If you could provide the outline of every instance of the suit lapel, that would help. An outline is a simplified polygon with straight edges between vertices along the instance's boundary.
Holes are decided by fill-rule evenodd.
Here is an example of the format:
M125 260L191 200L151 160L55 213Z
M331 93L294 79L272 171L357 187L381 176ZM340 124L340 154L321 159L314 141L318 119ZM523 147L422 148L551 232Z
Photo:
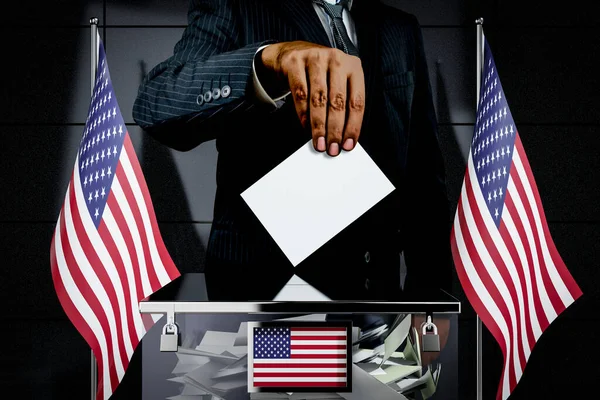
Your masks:
M301 33L302 38L307 41L323 45L324 46L330 46L330 42L328 37L317 14L311 1L309 0L280 0L278 2L287 18L288 21L298 29Z
M378 70L378 61L380 53L380 47L378 29L378 25L374 23L377 11L377 2L369 2L367 7L367 0L355 0L351 13L355 24L359 48L359 53L365 76L366 107L361 132L361 138L368 131L367 127L371 117L376 93Z

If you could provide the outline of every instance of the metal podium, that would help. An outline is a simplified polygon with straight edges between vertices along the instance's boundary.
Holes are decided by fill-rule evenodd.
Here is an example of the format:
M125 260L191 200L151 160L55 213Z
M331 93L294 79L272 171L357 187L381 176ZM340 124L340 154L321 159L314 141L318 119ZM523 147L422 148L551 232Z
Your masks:
M420 301L311 301L285 302L275 301L253 302L212 302L207 300L203 273L188 273L175 280L140 303L139 307L141 314L150 314L157 322L146 334L142 342L142 395L144 400L171 399L175 400L324 399L367 400L374 399L458 399L458 315L461 311L461 304L456 298L442 291ZM248 393L248 359L247 348L249 332L247 326L254 323L271 323L277 321L327 321L346 319L355 323L352 340L352 386L347 393L326 392ZM440 331L441 347L439 352L422 351L433 331L429 329L428 318ZM356 327L356 320L364 321L366 315L368 321L387 321L380 325Z

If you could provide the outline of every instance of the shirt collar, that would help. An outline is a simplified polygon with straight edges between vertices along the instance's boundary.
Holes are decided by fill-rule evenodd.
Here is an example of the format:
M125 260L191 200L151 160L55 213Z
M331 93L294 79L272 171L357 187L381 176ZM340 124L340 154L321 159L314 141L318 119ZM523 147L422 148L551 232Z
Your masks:
M352 10L353 0L348 0L348 10ZM334 5L337 4L338 0L325 0L326 2Z

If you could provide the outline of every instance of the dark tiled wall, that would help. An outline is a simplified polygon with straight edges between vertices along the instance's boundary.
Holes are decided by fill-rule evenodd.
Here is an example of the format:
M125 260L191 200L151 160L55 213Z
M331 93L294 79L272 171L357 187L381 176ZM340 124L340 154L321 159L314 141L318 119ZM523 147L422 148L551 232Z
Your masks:
M200 269L212 216L216 154L214 143L208 142L185 154L170 150L145 137L132 121L131 109L140 79L155 64L170 55L185 26L187 1L61 1L33 5L20 1L0 17L0 31L5 59L1 64L0 134L4 144L0 151L0 182L3 192L0 219L2 266L0 285L7 324L4 330L8 345L1 353L6 368L0 379L3 388L33 399L89 398L89 348L65 316L55 296L50 274L49 249L54 226L61 206L89 104L90 76L90 16L99 18L116 95L143 168L167 248L183 273ZM558 7L542 1L390 0L385 1L415 14L422 23L448 175L448 190L454 206L458 198L475 114L475 19L482 16L506 95L530 161L557 248L586 295L559 317L539 341L513 398L569 398L573 389L587 390L599 372L594 326L598 325L597 255L600 251L600 156L600 122L597 65L600 51L598 6L586 1L572 1ZM460 399L474 399L474 314L465 302L460 327ZM489 334L484 334L484 399L494 397L502 363L500 351ZM457 296L465 299L456 283Z

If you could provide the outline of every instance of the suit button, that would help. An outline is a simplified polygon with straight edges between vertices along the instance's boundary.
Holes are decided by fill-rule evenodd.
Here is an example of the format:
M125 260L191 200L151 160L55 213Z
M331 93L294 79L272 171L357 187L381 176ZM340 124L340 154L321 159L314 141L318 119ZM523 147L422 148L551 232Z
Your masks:
M218 100L221 96L221 89L217 88L214 88L212 91L212 97L214 100Z
M204 101L207 103L212 101L212 93L211 91L207 91L204 95Z
M370 253L368 250L364 255L364 257L365 263L369 263L371 258Z
M231 93L231 87L228 85L224 85L221 89L221 96L224 98L228 97Z
M199 106L202 106L204 103L204 97L201 93L199 96L198 94L196 101Z
M366 290L369 290L370 286L370 280L368 278L365 280L365 284L364 285Z

